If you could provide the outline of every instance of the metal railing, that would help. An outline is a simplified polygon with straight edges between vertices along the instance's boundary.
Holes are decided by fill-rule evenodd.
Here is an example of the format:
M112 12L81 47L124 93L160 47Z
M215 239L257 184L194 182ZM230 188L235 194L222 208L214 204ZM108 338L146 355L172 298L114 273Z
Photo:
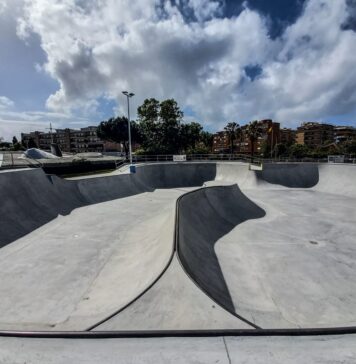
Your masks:
M251 162L251 156L239 154L186 154L186 161L232 161ZM170 162L174 160L174 155L168 154L163 154L159 155L133 155L133 163L156 162ZM259 162L261 159L255 156L253 159L254 162Z
M328 158L292 158L288 157L266 158L261 158L260 156L256 156L252 159L250 155L242 154L186 154L186 161L238 161L246 163L252 163L258 165L262 163L328 163ZM0 169L23 168L34 168L43 167L44 164L38 159L33 159L25 157L23 151L0 151ZM174 158L173 154L147 155L137 155L133 154L133 163L173 162ZM113 159L113 164L117 169L128 162L127 158L123 157L121 153L111 153L109 154L103 153L104 158L110 155ZM351 156L345 156L344 160L344 164L356 164L356 158L352 158ZM57 160L50 160L55 164ZM99 158L95 160L101 160ZM68 161L70 163L69 158Z
M253 159L250 155L242 154L186 154L186 161L238 161L248 163L258 164L265 163L328 163L328 158L299 158L287 157L267 158L263 158L259 156L254 156ZM173 155L133 155L133 163L156 162L173 161ZM344 164L356 164L356 158L345 157Z
M0 169L19 168L37 168L42 167L42 163L38 160L30 158L28 158L25 156L23 151L0 151Z

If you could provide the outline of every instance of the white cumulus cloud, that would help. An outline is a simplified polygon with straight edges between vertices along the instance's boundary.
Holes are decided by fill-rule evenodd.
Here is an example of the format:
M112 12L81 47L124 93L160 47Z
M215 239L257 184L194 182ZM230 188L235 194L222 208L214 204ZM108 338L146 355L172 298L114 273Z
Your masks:
M4 96L0 96L0 110L8 109L14 106L14 102L10 99L9 98Z
M57 92L48 97L47 105L50 110L65 112L75 109L91 110L97 103L96 98L103 97L119 100L122 90L128 89L136 94L135 102L139 105L146 97L168 98L172 97L178 100L181 106L191 108L200 120L219 128L228 120L247 120L255 118L272 117L285 124L311 119L322 119L328 116L354 112L356 97L356 33L342 26L351 14L346 0L308 0L301 16L278 38L273 40L269 37L266 19L259 13L248 8L248 3L239 15L229 18L223 17L224 1L190 0L171 1L151 0L118 1L114 0L25 0L24 12L18 24L18 35L24 38L34 32L40 37L41 45L47 56L47 62L41 67L58 81L60 86ZM245 67L257 65L263 70L254 80L246 74Z

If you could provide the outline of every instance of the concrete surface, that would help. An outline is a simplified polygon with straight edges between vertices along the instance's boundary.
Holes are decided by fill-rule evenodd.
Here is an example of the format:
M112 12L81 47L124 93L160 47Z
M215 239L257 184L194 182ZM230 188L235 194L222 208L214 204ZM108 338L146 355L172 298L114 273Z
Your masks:
M233 316L218 305L197 288L191 279L187 278L176 257L175 257L165 274L158 282L137 301L131 305L121 313L94 329L97 331L120 330L158 330L183 329L187 330L202 329L231 329L235 328L248 329L253 328L244 322Z
M286 164L266 165L262 171L249 171L248 165L240 163L165 163L138 166L135 176L117 171L108 175L68 180L46 175L40 170L17 171L0 174L1 213L0 218L0 242L4 246L0 251L0 329L49 330L84 330L93 326L100 330L164 328L176 329L243 328L251 324L264 328L345 326L356 325L355 244L356 197L355 186L356 167L344 165ZM179 256L184 268L179 265L176 255L167 270L173 251L175 205L178 197L203 185L217 186L190 193L180 201L179 230Z
M158 188L179 188L193 186L200 186L206 181L214 178L216 169L215 164L197 164L184 165L176 164L166 164L162 172L159 165L149 165L138 168L135 175L114 173L68 181L54 176L48 176L40 169L16 170L11 173L1 173L0 184L1 211L0 228L0 247L12 242L54 219L59 215L67 215L76 208L88 205L112 200L130 196L145 192L151 192Z
M81 364L104 363L108 364L129 363L165 364L169 363L220 364L295 364L306 363L341 364L354 364L356 360L356 335L346 336L284 337L228 337L194 338L120 339L83 340L53 339L49 340L39 339L0 338L0 364L66 364L70 363Z
M108 163L114 163L123 159L122 157L115 155L102 155L101 157L93 156L94 153L63 154L63 157L57 157L49 159L41 159L39 160L31 158L26 157L23 151L6 151L0 154L3 156L1 164L0 162L0 167L9 168L15 167L16 168L25 168L29 166L33 166L37 167L41 165L54 167L57 166L71 165L73 163L80 161L90 162L95 164Z
M245 190L246 195L256 204L266 211L266 215L261 219L248 221L237 226L216 242L215 251L236 310L239 314L263 328L294 327L356 326L356 284L353 278L356 270L356 247L355 243L356 229L356 199L310 190Z
M68 329L83 330L104 318L126 304L151 283L167 264L173 251L174 214L175 200L182 191L166 190L150 194L146 193L93 205L78 208L66 216L60 216L26 236L0 250L0 274L1 278L0 291L0 329L14 329L59 330Z
M240 190L236 185L231 186L206 188L183 196L179 203L179 234L178 251L179 257L186 271L194 280L206 293L230 312L236 312L236 310L220 264L214 248L215 243L222 237L229 233L232 229L248 220L261 218L265 215L265 211L249 200Z

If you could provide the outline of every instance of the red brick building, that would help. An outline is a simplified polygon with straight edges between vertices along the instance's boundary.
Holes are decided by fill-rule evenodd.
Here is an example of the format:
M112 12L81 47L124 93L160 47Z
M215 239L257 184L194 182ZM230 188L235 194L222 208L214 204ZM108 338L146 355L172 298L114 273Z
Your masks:
M280 130L280 134L279 143L287 145L291 145L295 143L296 139L296 130L295 130L288 128L283 128L281 129Z
M214 134L213 139L213 152L216 153L229 153L230 151L230 141L228 133L226 131L222 131Z
M269 119L265 119L258 122L261 130L261 135L254 144L254 152L258 154L262 153L263 145L266 144L269 149L273 148L276 144L280 142L280 124L276 123ZM250 139L247 134L247 124L241 127L242 132L240 137L237 137L234 141L234 153L250 154L252 150ZM213 153L230 153L230 142L228 133L226 131L222 131L214 134L213 145Z

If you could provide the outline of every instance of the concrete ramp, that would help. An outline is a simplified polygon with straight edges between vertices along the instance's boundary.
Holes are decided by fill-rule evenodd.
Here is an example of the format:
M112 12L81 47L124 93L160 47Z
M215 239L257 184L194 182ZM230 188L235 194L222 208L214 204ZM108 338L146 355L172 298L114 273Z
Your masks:
M278 185L284 186L290 188L310 188L318 184L319 178L319 170L318 165L310 163L311 164L282 164L278 163L274 164L269 164L265 163L262 171L254 171L258 179L268 182L269 184Z
M178 227L179 235L177 244L178 254L184 268L189 275L199 286L208 295L227 310L232 313L236 311L217 258L214 248L215 243L223 236L229 233L233 228L247 220L260 218L266 215L264 211L245 196L236 185L228 187L211 187L192 192L182 197L179 202L179 214Z
M305 164L265 164L262 171L249 170L248 164L228 162L139 164L136 175L118 172L69 180L47 175L40 169L0 172L0 329L39 330L135 329L232 328L260 327L267 328L345 326L356 325L355 267L356 255L356 166ZM177 235L178 256L173 258L175 231ZM179 202L179 212L175 226L176 201L183 195Z
M318 166L320 178L319 177L319 182L314 189L318 191L356 198L356 165L330 164L324 164Z
M0 248L27 234L54 219L59 215L65 216L69 214L73 209L86 204L85 198L81 194L78 188L75 184L68 183L64 180L59 186L54 183L52 177L45 174L42 169L29 169L25 170L12 171L0 173L0 199L1 203L0 212Z
M151 164L138 166L135 178L139 179L144 184L152 188L169 188L192 187L202 186L207 181L214 180L216 176L216 163L167 163L165 164Z
M253 327L231 314L208 297L204 292L197 288L193 281L187 276L177 258L175 256L168 269L158 282L139 299L119 314L95 328L96 331L119 330L182 330L235 329L252 329Z
M65 180L55 176L45 174L42 169L32 169L4 172L0 173L0 199L2 203L1 207L0 230L0 248L31 232L60 215L67 215L76 208L127 197L146 192L151 192L158 188L181 188L193 186L202 186L204 182L214 179L216 174L216 165L212 163L206 164L202 163L186 164L179 164L148 165L138 166L136 174L109 174L99 177L84 178L72 180Z
M4 330L86 330L126 306L153 283L169 263L173 253L175 201L183 192L171 190L157 191L150 193L145 193L75 209L69 215L57 217L29 234L2 248L0 254L0 328Z
M316 164L280 163L270 164L272 163L264 163L262 170L249 170L248 165L242 163L226 162L226 163L217 163L217 172L215 182L224 184L229 183L234 183L238 184L240 188L266 188L266 189L283 187L292 188L310 188L317 185L319 181L319 166Z

